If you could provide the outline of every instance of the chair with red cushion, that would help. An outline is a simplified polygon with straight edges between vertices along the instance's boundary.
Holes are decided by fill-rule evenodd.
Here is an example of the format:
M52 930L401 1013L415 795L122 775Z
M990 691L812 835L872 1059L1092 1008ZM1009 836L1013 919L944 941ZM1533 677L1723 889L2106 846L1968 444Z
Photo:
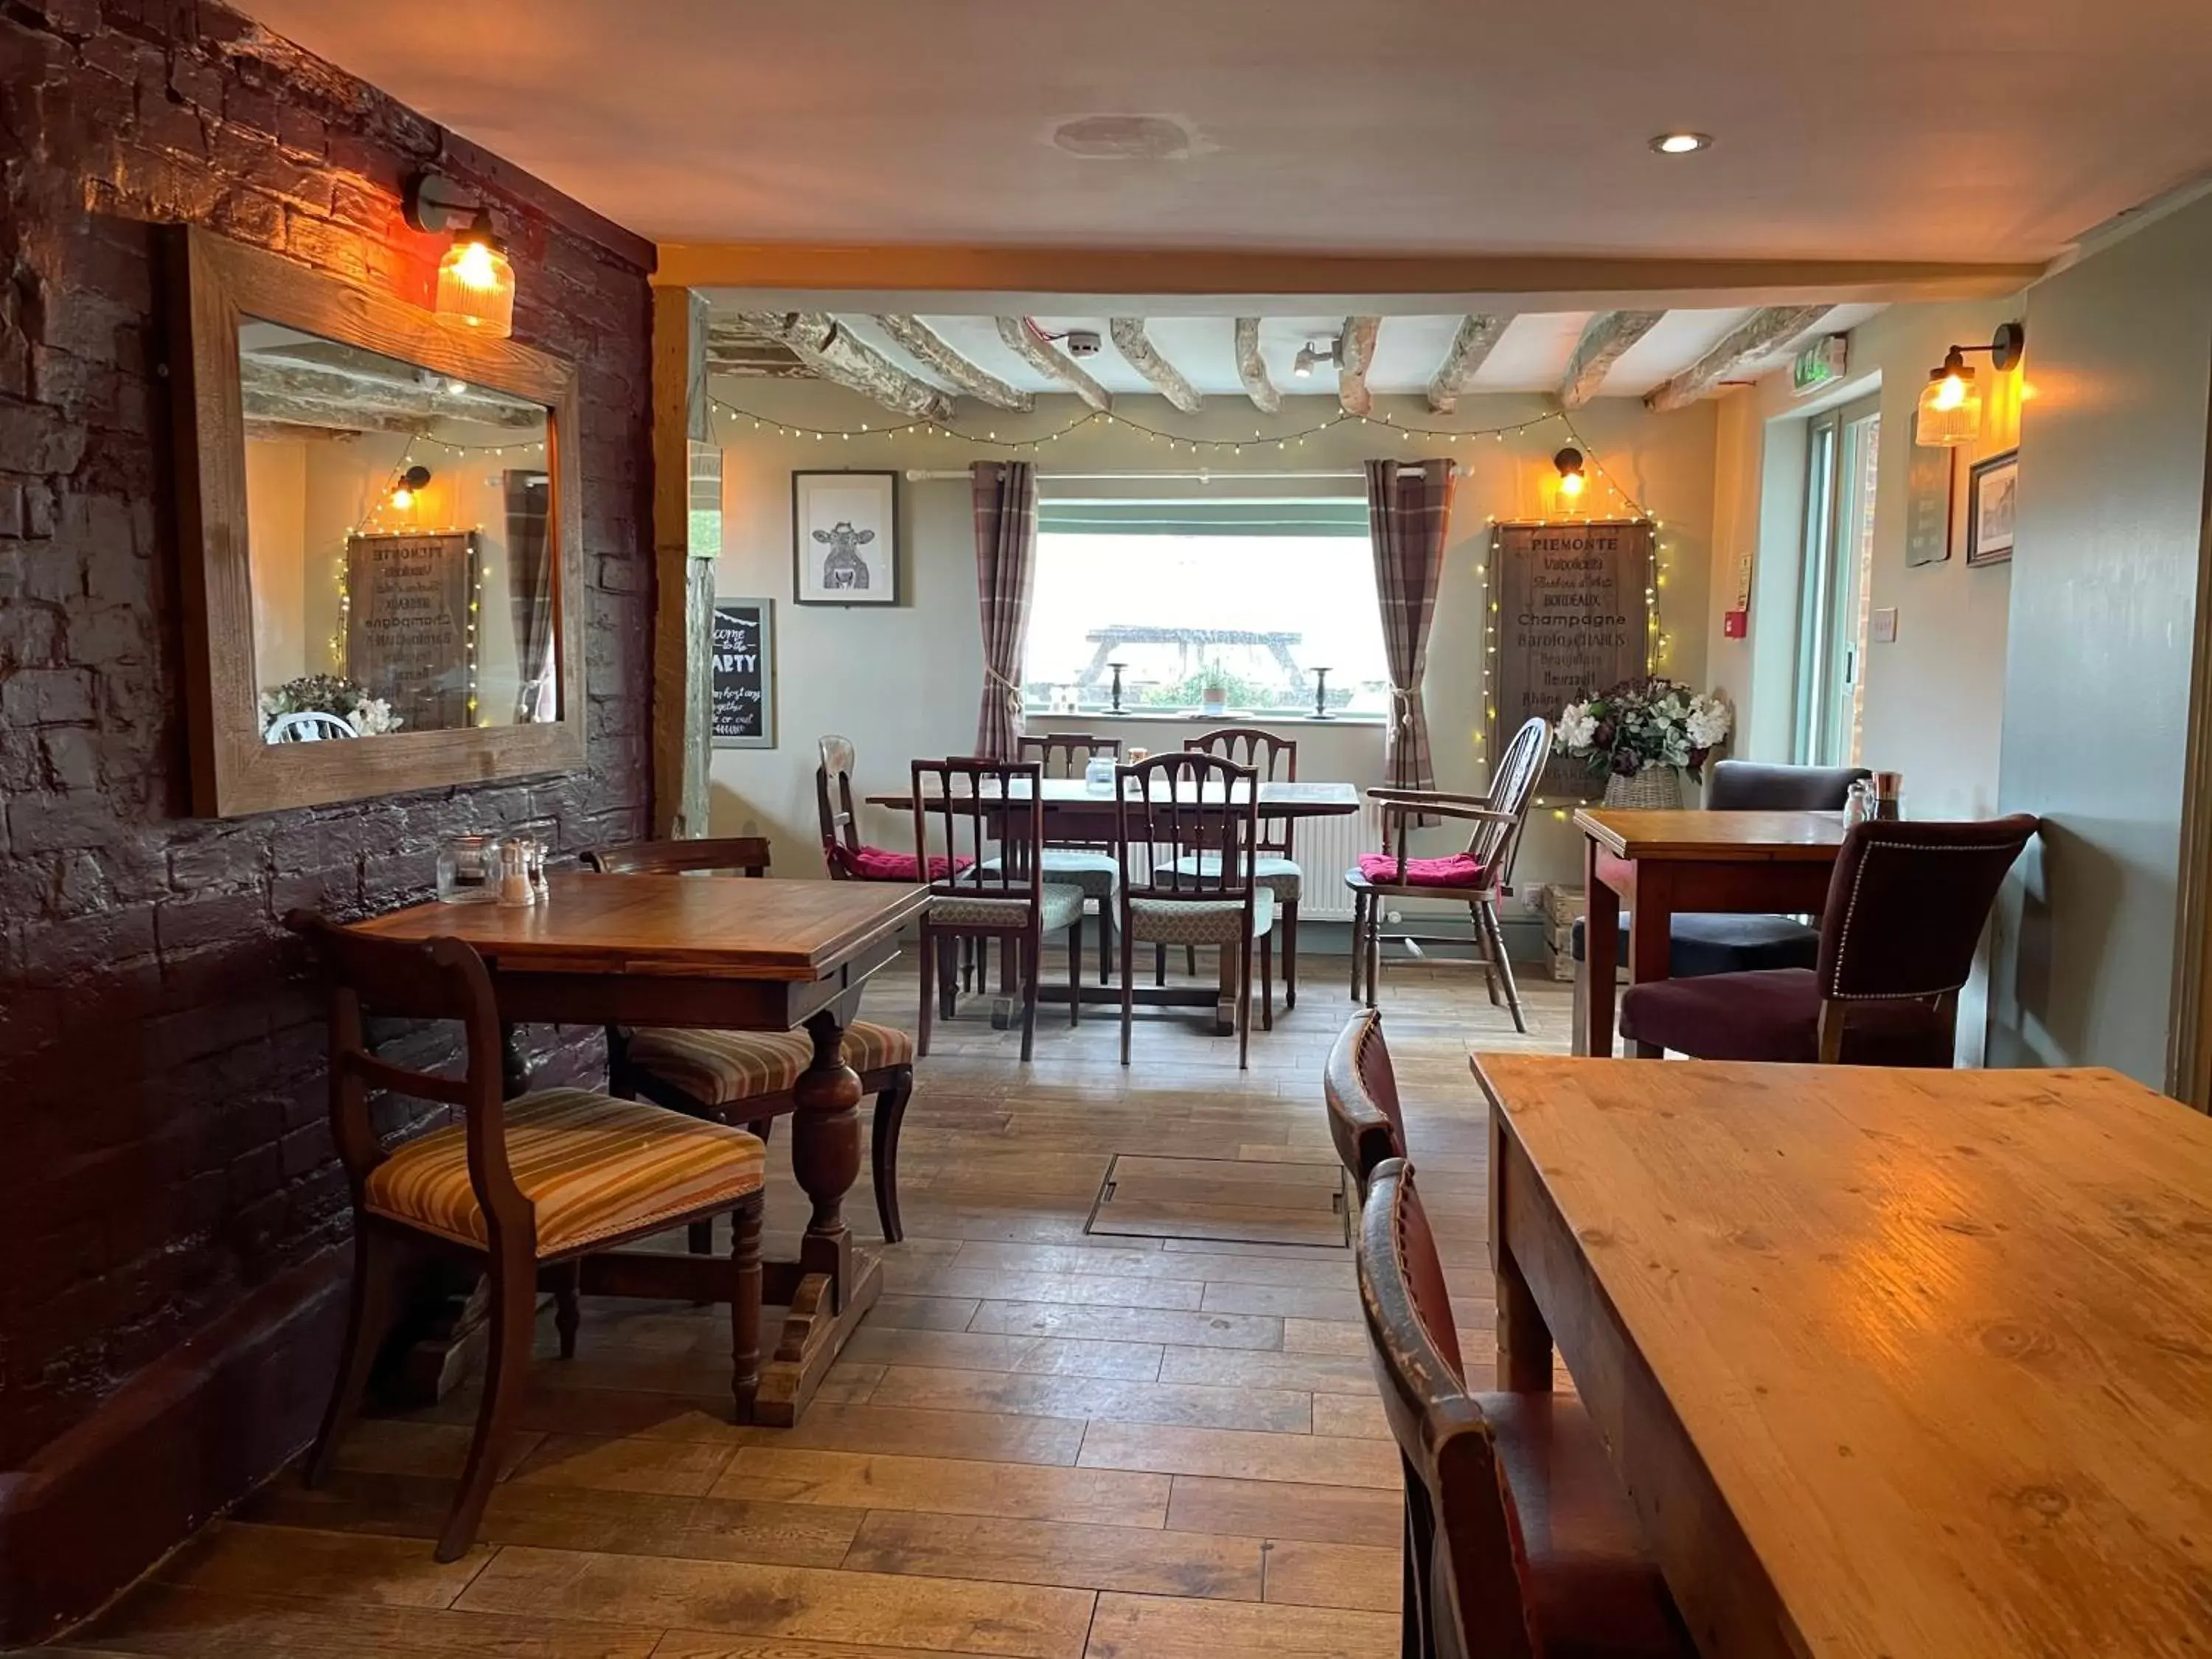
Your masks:
M1573 1394L1470 1393L1440 1261L1408 1164L1394 1157L1375 1169L1362 1212L1356 1259L1362 1304L1386 1418L1403 1457L1406 1497L1403 1656L1413 1659L1689 1659L1694 1651L1609 1458L1601 1431Z
M860 838L851 776L855 757L854 745L844 737L826 734L818 740L819 762L816 780L820 832L826 866L831 878L918 884L925 879L915 853L866 846ZM934 881L955 872L942 855L930 858L927 878ZM957 868L963 871L974 862L973 858L957 861Z
M2039 825L2034 816L2017 814L1988 822L1919 823L1875 820L1853 827L1838 854L1825 907L1817 965L1659 981L1631 988L1621 1002L1620 1030L1632 1042L1702 1059L1948 1067L1954 1061L1957 992L1966 983L1988 914L2008 871Z
M1469 795L1393 788L1373 788L1367 793L1380 807L1384 839L1392 850L1363 855L1344 878L1354 898L1352 998L1376 1007L1385 899L1430 899L1455 896L1467 902L1492 1005L1499 1004L1501 987L1517 1031L1526 1031L1522 1009L1498 924L1495 901L1510 893L1513 866L1522 830L1549 752L1551 727L1538 717L1524 723L1498 758L1486 795ZM1425 817L1469 820L1475 825L1463 850L1446 856L1413 857L1408 851L1409 833ZM1392 935L1406 943L1459 943L1455 938L1407 933Z

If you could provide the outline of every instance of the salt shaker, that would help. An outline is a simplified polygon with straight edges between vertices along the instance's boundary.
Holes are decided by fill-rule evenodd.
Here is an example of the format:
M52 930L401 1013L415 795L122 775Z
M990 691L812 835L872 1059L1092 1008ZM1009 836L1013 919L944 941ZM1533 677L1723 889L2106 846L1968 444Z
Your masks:
M550 896L550 885L547 869L548 846L542 839L532 838L529 843L527 864L535 902L544 903Z
M520 837L506 842L501 847L497 902L501 908L524 908L534 903L535 895L528 871L526 850Z
M1847 829L1866 821L1874 815L1873 789L1868 779L1854 779L1850 786L1844 810L1844 823Z

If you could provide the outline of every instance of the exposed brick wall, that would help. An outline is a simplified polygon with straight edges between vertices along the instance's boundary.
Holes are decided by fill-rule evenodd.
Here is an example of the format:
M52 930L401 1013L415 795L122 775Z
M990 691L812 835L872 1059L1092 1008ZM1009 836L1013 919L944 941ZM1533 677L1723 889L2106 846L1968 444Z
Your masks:
M214 4L170 0L0 0L0 1470L79 1419L127 1376L248 1289L343 1235L347 1209L324 1120L319 1006L277 921L295 904L361 914L424 896L440 837L462 829L530 825L569 852L645 830L650 618L648 295L641 245L380 94ZM427 301L439 244L406 230L398 208L402 179L430 161L492 194L520 275L515 336L579 364L587 609L590 763L585 774L218 823L189 817L180 614L155 222L188 220L323 269ZM531 1032L549 1075L582 1073L596 1062L590 1032Z

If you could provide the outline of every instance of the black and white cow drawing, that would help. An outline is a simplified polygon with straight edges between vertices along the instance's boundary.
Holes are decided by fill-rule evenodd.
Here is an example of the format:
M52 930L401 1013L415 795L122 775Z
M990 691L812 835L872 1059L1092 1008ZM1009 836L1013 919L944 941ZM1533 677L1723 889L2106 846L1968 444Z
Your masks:
M822 563L822 585L826 590L864 591L870 586L870 570L858 549L873 541L876 532L872 529L856 530L848 521L841 521L828 530L817 529L812 532L813 539L830 549Z

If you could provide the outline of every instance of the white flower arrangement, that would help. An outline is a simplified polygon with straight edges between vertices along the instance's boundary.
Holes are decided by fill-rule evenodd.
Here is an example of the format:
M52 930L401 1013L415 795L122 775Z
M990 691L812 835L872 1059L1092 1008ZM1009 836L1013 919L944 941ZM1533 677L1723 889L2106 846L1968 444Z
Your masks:
M343 677L330 675L301 676L263 692L258 701L263 731L284 714L310 712L329 714L346 720L361 737L398 732L404 721L392 712L388 700L371 697L362 685Z
M1732 708L1717 693L1697 693L1682 683L1656 678L1622 683L1601 695L1567 703L1555 725L1554 746L1559 753L1583 761L1592 773L1632 776L1652 766L1671 766L1698 780L1707 755L1726 740L1732 727Z

